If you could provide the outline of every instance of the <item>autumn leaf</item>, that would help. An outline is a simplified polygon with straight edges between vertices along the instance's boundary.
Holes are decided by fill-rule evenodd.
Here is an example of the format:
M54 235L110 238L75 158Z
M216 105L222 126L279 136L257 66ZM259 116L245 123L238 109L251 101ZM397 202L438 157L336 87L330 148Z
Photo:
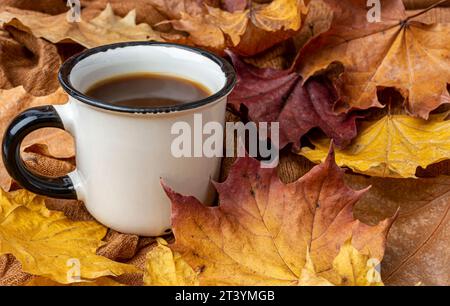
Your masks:
M93 281L73 283L69 285L72 286L124 286L118 282L117 282L110 278L106 277L102 277ZM33 286L37 287L41 286L46 287L50 286L53 287L63 286L67 286L67 284L62 284L43 277L35 277L25 284L25 286Z
M82 19L88 21L98 16L110 4L115 15L124 17L131 11L136 10L136 23L146 23L153 27L155 25L163 21L167 20L167 16L165 16L158 11L151 2L151 0L135 0L131 1L115 0L81 0L82 12ZM171 30L164 27L157 27L155 28L166 30Z
M450 34L450 24L442 23L427 24L414 20L414 16L407 17L404 7L401 0L384 1L381 7L381 21L369 23L367 19L368 12L366 0L356 0L351 3L335 0L324 0L334 10L334 19L329 30L312 39L303 49L299 57L299 71L306 81L315 74L329 68L331 64L338 62L344 64L345 70L341 77L343 85L341 109L364 109L383 106L377 98L377 88L390 87L397 89L405 98L407 111L414 115L427 119L430 112L442 104L450 102L450 98L447 86L450 81L450 46L447 41Z
M367 121L362 123L358 135L349 147L336 150L336 160L338 165L348 167L357 172L373 176L407 178L415 177L416 170L419 166L425 168L429 165L445 160L450 159L450 120L444 120L447 114L432 115L429 121L414 118L404 115L387 115L377 121ZM317 163L324 160L327 155L327 147L331 144L328 138L311 140L316 149L305 147L301 149L300 154Z
M368 185L372 185L366 196L361 199L355 207L355 216L367 223L376 224L399 209L399 214L390 231L388 236L386 252L382 265L382 278L387 285L406 285L413 286L419 283L429 286L434 285L450 286L450 254L449 250L450 242L450 222L449 218L450 198L450 177L446 176L442 177L421 179L397 179L373 178L356 175L346 175L346 182L354 188L360 188Z
M248 118L255 122L280 122L280 149L290 142L299 148L300 138L313 128L318 127L334 140L337 145L342 147L348 144L357 135L355 115L335 114L332 108L338 99L336 91L329 81L324 78L312 79L303 86L301 76L293 70L277 70L269 68L261 69L253 67L243 62L236 56L230 53L237 73L237 85L229 97L229 103L238 111L243 104L248 110Z
M251 0L222 0L222 8L227 11L230 12L243 11L247 8L250 1Z
M53 15L60 14L68 10L67 2L63 0L41 0L37 1L19 0L2 0L0 6L0 11L5 7L13 7L24 10L31 10Z
M80 281L92 280L104 276L138 272L136 267L115 262L95 254L97 248L102 245L101 239L106 235L106 228L94 221L80 222L70 221L60 212L50 211L45 207L44 198L36 196L24 190L8 193L0 190L0 254L13 254L21 264L23 271L33 275L40 276L65 284L78 281L67 277L71 266L67 264L72 261L80 263Z
M85 47L90 48L102 45L118 42L142 40L162 40L158 32L154 31L148 24L142 23L136 26L136 11L130 11L123 19L115 15L112 8L109 4L102 13L96 17L88 21L74 22L69 22L66 17L66 13L54 16L32 11L27 11L9 8L0 13L0 19L4 25L13 26L33 34L34 36L44 38L53 43L66 42L68 41L75 42Z
M403 3L404 3L406 8L409 10L425 9L431 6L436 4L438 1L434 0L404 0ZM445 10L446 7L450 6L450 2L448 0L446 1L441 1L440 5L438 6L442 6Z
M144 284L150 286L191 286L198 285L198 279L197 274L184 260L179 253L172 251L165 240L161 238L157 238L157 245L148 252L146 260L146 267L144 277Z
M60 88L50 95L41 97L36 97L27 92L22 86L7 90L0 89L0 139L2 139L7 127L14 118L21 112L29 108L42 105L57 104L63 104L67 102L67 95ZM70 135L61 130L49 129L44 129L34 132L26 137L23 143L23 150L33 153L37 153L36 150L28 150L36 144L45 147L40 147L40 154L49 157L67 159L74 156L74 149L73 140ZM2 163L0 166L0 187L4 190L9 190L11 185L11 179ZM29 161L33 163L40 161L34 160Z
M183 1L183 6L174 4L180 1L170 0L163 3L159 1L153 1L159 9L166 12L172 10L176 11L176 14L166 13L175 18L171 22L175 29L189 33L189 38L194 44L215 49L222 50L229 46L236 52L243 55L253 55L265 50L278 43L287 39L300 29L302 22L302 17L308 12L304 0L275 0L268 4L260 4L252 2L242 10L238 10L229 1L225 7L232 11L225 10L219 7L213 7L206 4L200 4L196 1ZM243 7L240 3L238 6Z
M379 261L375 259L371 259L370 256L361 254L351 243L349 239L341 248L339 253L333 262L333 268L341 277L342 281L342 285L349 286L379 286L384 284L381 281L381 276L376 269L379 265ZM377 265L372 264L377 262Z
M385 237L392 220L385 220L374 226L368 226L352 218L352 207L366 191L354 191L344 184L342 171L335 165L332 153L326 162L316 167L296 182L286 185L279 180L275 169L261 169L259 162L250 158L240 158L233 167L226 182L215 185L219 193L219 207L206 207L193 197L183 196L165 187L166 191L172 202L173 211L172 218L173 230L176 241L172 249L180 254L199 275L200 285L298 285L309 254L313 264L316 276L338 285L347 283L345 276L338 273L342 270L334 270L333 264L345 242L351 240L351 244L362 254L381 260L384 252Z

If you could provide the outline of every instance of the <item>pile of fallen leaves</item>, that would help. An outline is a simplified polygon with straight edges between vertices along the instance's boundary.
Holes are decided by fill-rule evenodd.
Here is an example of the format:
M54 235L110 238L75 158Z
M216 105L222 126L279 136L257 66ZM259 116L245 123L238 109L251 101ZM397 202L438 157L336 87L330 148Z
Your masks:
M66 0L45 0L35 1L1 0L0 7L0 134L16 114L32 106L65 103L68 97L59 87L56 76L60 65L65 59L85 49L108 43L138 40L171 41L205 48L231 59L238 74L237 86L229 98L229 119L259 122L279 122L282 153L279 169L261 169L255 159L224 160L223 182L214 184L219 195L218 206L207 207L194 198L164 187L173 204L173 236L155 239L117 233L97 223L79 202L44 198L21 189L9 178L2 164L0 173L0 285L143 285L418 285L450 285L449 221L450 189L450 131L449 109L450 55L450 12L448 1L381 1L381 20L372 23L367 20L369 8L366 0L87 0L81 1L81 22L68 22ZM23 142L23 158L29 167L42 174L58 176L75 169L73 140L64 132L45 129L32 134ZM331 142L336 148L329 152Z

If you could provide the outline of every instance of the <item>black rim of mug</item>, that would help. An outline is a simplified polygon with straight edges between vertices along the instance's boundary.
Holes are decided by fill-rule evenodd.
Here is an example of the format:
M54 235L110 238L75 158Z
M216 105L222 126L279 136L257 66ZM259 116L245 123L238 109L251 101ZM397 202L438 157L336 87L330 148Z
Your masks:
M135 42L129 42L119 43L101 46L87 50L68 59L61 67L59 71L58 77L62 87L70 96L77 100L92 106L116 112L133 113L139 113L143 114L150 113L154 114L176 112L198 108L217 101L229 94L232 90L236 82L236 74L232 66L228 61L205 50L193 47L173 43L169 43L146 41L137 41ZM87 96L83 93L74 88L70 81L70 75L74 67L83 60L95 54L119 48L133 47L135 46L160 46L172 48L180 48L206 57L214 62L220 67L226 78L226 82L223 88L214 94L204 99L172 106L152 107L141 107L137 108L124 106L120 106L112 104L96 99Z

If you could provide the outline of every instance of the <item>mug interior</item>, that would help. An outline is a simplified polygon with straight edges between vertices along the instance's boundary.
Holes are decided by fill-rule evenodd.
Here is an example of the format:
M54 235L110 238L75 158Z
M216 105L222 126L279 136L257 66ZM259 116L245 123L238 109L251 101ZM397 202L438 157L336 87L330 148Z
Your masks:
M230 92L235 82L235 72L229 63L223 59L203 50L176 44L147 42L131 42L104 46L88 50L68 60L61 68L59 77L62 85L70 95L82 102L95 106L115 111L147 113L169 112L195 108L218 100ZM126 74L139 73L147 73L164 74L187 79L197 82L205 86L212 94L209 98L173 106L139 108L124 106L119 106L91 98L84 94L92 85L102 80Z

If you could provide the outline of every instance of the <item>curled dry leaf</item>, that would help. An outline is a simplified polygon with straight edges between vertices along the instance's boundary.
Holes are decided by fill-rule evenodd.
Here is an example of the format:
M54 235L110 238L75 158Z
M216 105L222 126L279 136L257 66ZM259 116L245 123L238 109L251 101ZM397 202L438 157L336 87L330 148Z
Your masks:
M349 147L336 151L336 161L339 166L346 166L357 172L372 176L406 178L415 177L416 170L420 165L423 169L430 165L450 158L450 120L444 120L447 114L432 115L429 121L410 117L405 115L388 115L377 121L367 121L362 123L358 135ZM324 138L311 141L316 149L305 147L301 149L300 154L317 163L324 160L327 155L327 147L331 144L329 139Z
M333 107L338 98L335 88L324 78L311 79L303 87L302 80L299 74L291 70L277 70L269 68L262 69L253 67L243 62L236 56L230 53L236 70L238 79L236 87L229 97L229 103L238 111L243 104L248 110L248 116L250 120L257 122L280 122L280 149L289 143L293 143L297 148L300 143L300 138L313 128L318 127L329 136L333 138L335 143L341 147L347 145L357 134L355 116L334 113Z
M47 95L53 93L58 87L57 74L61 61L56 47L42 39L37 38L30 34L16 29L12 27L6 27L7 31L0 30L0 89L10 89L19 86L23 86L27 92L37 96Z
M169 19L180 19L182 12L192 16L199 16L205 12L205 6L215 7L219 7L221 0L148 0L155 8L163 14Z
M183 196L165 187L173 206L172 224L176 242L171 248L180 254L199 275L200 285L301 285L303 269L307 268L310 274L314 271L315 276L337 285L348 284L346 264L351 261L346 256L355 256L347 251L339 256L342 246L349 241L361 254L382 260L384 251L385 237L392 221L388 219L375 226L368 226L352 218L352 208L367 190L355 191L344 185L343 173L334 162L334 155L330 154L326 162L314 168L296 182L286 185L279 180L275 169L262 169L258 161L250 158L238 159L225 182L215 185L219 193L219 207L207 207L193 197ZM312 260L307 267L308 255ZM336 265L344 269L335 270Z
M197 45L222 50L229 46L238 53L244 55L254 55L292 36L301 26L303 17L308 10L303 0L275 0L268 4L260 4L251 2L249 6L242 10L236 10L229 0L225 7L233 10L229 11L203 4L199 4L198 1L182 1L182 5L175 5L177 1L173 0L163 4L158 1L160 9L166 11L174 10L178 13L167 13L175 18L171 22L175 29L189 33L190 40Z
M247 8L250 1L251 0L222 0L222 5L223 9L229 12L242 11L243 11Z
M81 0L82 10L82 19L88 21L96 17L110 4L115 14L124 18L131 10L136 10L136 23L146 23L153 27L155 25L163 21L167 20L167 17L160 13L149 0L134 0L130 1L116 0ZM163 27L162 30L169 30L167 27L167 29ZM159 30L162 27L158 27Z
M57 104L64 104L67 100L67 95L60 88L56 91L48 96L36 97L27 92L22 86L8 90L0 89L0 138L1 140L8 125L19 113L29 108L42 105ZM74 149L73 140L70 135L60 130L50 129L45 129L34 132L25 139L23 143L23 149L28 150L26 149L36 144L44 145L46 150L37 152L48 157L68 159L74 156ZM11 184L11 180L2 162L0 168L0 187L5 190L9 190Z
M23 0L2 0L0 4L0 10L4 7L14 7L19 9L36 11L44 13L53 15L60 14L67 11L68 9L67 5L67 1L63 0L41 0L37 1Z
M46 208L43 197L39 197L24 190L8 193L0 190L0 255L11 254L22 264L23 271L37 276L41 276L63 284L96 279L105 276L136 272L139 270L133 266L116 262L95 254L97 248L102 245L101 239L105 236L107 229L94 221L79 222L71 221L60 212L50 211ZM68 277L71 267L79 262L80 274L79 279Z
M345 109L366 109L370 107L383 107L377 97L377 87L391 87L397 89L405 98L407 111L412 114L427 119L430 112L442 104L450 102L450 98L447 86L450 81L450 45L447 40L450 35L450 24L443 23L425 24L407 16L401 0L384 1L381 7L381 22L368 23L367 1L363 0L348 2L336 0L324 0L334 10L334 19L329 30L312 39L302 50L299 57L301 75L307 80L316 73L327 69L332 63L339 62L345 66L345 71L342 75L343 85L341 106Z
M157 244L148 253L146 259L146 263L144 277L144 284L148 286L194 286L199 284L197 274L186 262L179 253L172 251L165 240L161 238L157 238Z
M54 43L73 41L85 47L90 48L98 46L117 42L143 40L162 40L158 32L154 31L148 24L142 23L136 26L136 10L131 11L123 18L114 15L111 5L107 5L104 11L94 18L88 21L74 22L69 22L64 14L54 16L32 11L27 11L9 8L0 13L0 19L4 25L8 25L13 26L31 33L35 36L44 38Z
M372 178L355 175L346 175L346 182L354 188L361 188L369 184L373 186L355 207L355 216L365 222L376 223L399 210L399 214L390 231L388 236L386 252L382 265L382 275L386 285L406 285L413 286L419 283L426 285L450 285L450 217L449 213L450 205L450 177L446 176L436 178L420 179L400 179Z

